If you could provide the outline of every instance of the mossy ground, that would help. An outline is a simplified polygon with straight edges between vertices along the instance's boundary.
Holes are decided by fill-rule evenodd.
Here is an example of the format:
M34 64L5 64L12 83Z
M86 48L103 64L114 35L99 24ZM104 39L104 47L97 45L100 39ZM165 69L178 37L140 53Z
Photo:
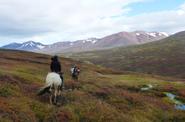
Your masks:
M164 77L154 76L142 74L117 72L112 70L90 64L85 64L81 62L76 62L69 59L60 58L63 67L66 89L75 88L73 91L67 90L62 93L65 100L61 106L56 106L50 105L48 95L38 96L36 94L40 87L44 86L44 80L49 70L50 57L43 55L23 52L7 51L2 50L0 53L0 121L6 122L13 121L28 121L32 122L37 121L56 122L54 121L62 122L60 121L66 122L70 121L79 122L108 122L106 121L115 122L185 122L185 111L176 110L173 103L164 95L164 92L171 92L177 95L179 99L184 100L185 94L185 84L184 82ZM70 75L70 68L74 63L81 67L81 73L79 78L79 82L72 81ZM150 91L142 91L139 89L149 84L154 86Z

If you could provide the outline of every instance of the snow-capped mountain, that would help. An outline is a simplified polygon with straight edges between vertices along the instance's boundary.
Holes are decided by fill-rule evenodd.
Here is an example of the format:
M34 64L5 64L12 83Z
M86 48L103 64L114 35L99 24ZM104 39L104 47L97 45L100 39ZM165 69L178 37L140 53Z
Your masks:
M155 41L168 37L166 34L158 32L151 32L139 31L135 31L133 32L122 32L110 35L111 36L107 36L101 39L102 40L97 43L97 46L100 46L100 48L109 48L123 46L127 46L131 45L142 44L150 42Z
M73 41L58 42L50 45L45 45L37 42L31 41L30 41L23 43L12 43L8 45L3 46L2 48L11 49L23 50L39 52L39 53L54 54L70 52L81 52L86 51L99 50L112 48L116 47L133 45L142 44L150 42L155 41L168 37L168 34L164 32L151 32L139 31L136 31L132 32L122 32L110 35L103 38L97 39L99 38L90 38L81 40Z
M96 43L100 40L96 38L89 38L87 39L74 41L58 42L51 45L49 45L44 48L40 50L38 50L38 52L45 53L53 54L54 53L72 52L87 51L89 49L94 49L94 45L96 45Z
M166 33L162 32L151 32L139 31L136 31L132 32L122 32L110 35L100 39L94 38L90 38L82 40L78 40L73 42L67 41L69 42L58 42L54 44L47 46L38 52L47 53L51 53L49 54L57 53L76 52L88 51L105 49L117 47L122 46L126 46L139 44L143 44L149 42L155 41L168 37L168 36Z
M19 43L11 43L2 47L2 48L7 49L24 50L29 51L40 50L46 47L47 46L41 43L32 41L27 41L29 42Z

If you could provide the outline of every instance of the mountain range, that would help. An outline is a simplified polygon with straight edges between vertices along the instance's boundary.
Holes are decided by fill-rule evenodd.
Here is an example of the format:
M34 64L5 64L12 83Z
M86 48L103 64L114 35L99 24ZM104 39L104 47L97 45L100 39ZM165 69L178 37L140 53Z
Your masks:
M27 51L31 51L40 50L44 48L45 47L47 46L43 44L38 42L30 41L26 41L28 42L20 43L11 43L7 45L3 46L2 47L2 48L7 49L23 50Z
M185 66L185 35L185 31L183 31L170 36L164 39L158 41L152 42L146 44L129 46L127 47L121 47L104 50L97 51L93 51L77 53L68 53L64 54L64 55L74 59L77 60L85 61L89 61L95 64L102 65L106 67L112 68L123 71L131 71L143 73L155 74L160 75L177 77L181 78L185 78L185 72L184 74Z
M97 38L91 38L82 40L78 40L73 42L67 41L69 42L60 42L47 46L41 50L38 51L40 52L50 54L62 53L71 52L81 52L86 51L99 50L112 48L116 47L133 45L142 44L149 42L155 41L168 37L167 33L153 32L135 31L133 32L122 32L110 35L99 39Z
M105 37L99 39L97 38L90 38L82 40L73 41L59 42L50 45L46 45L39 43L38 43L31 41L20 44L21 43L12 43L8 45L3 46L2 48L9 49L15 49L20 50L33 51L41 53L52 54L57 54L69 52L79 52L97 50L107 49L111 48L123 46L135 45L142 44L155 41L168 37L168 34L167 34L163 32L151 32L139 31L136 31L132 32L120 32L115 34L109 35Z

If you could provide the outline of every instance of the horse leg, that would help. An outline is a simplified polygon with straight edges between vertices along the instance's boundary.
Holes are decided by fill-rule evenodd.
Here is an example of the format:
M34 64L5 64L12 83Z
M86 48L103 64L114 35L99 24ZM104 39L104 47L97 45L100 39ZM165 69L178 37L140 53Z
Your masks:
M53 95L54 97L53 92L54 88L53 90L54 86L55 85L51 85L49 89L50 93L51 94L49 98L50 100L50 104L53 104Z
M61 96L62 91L60 86L58 89L58 96Z
M57 98L61 96L62 92L62 91L61 87L63 86L58 86L57 93Z
M57 104L57 89L55 89L54 96L54 103Z
M50 100L50 104L53 104L52 97L54 96L51 94L49 98Z

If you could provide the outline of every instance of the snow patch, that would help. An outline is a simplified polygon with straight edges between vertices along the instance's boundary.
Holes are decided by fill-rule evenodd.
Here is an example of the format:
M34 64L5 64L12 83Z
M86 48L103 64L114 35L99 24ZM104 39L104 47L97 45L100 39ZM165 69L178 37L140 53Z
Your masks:
M157 33L151 32L153 33L146 33L149 35L153 37L157 37Z
M138 36L142 35L140 33L136 33L137 37Z
M88 42L92 42L92 40L90 39L85 40Z
M37 48L42 49L46 46L41 45L37 45Z
M73 46L75 44L72 42L71 41L70 46Z
M161 32L159 33L168 37L170 35L165 32Z
M97 41L98 40L93 40L92 42L94 45Z
M86 41L93 43L93 44L97 42L97 39L87 39Z

